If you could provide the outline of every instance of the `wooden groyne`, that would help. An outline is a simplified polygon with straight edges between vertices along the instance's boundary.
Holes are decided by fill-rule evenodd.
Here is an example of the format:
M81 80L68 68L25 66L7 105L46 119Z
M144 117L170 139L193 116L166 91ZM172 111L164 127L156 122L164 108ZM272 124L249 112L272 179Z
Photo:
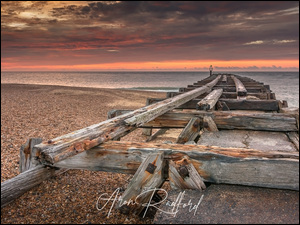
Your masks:
M289 108L286 101L277 100L274 93L270 90L270 86L246 77L230 74L214 74L185 88L180 88L179 92L169 92L164 99L148 99L145 107L134 110L113 110L108 113L108 120L50 140L42 140L37 138L29 139L20 150L20 175L1 183L1 208L7 204L51 176L60 174L69 169L80 169L135 174L122 197L124 202L136 201L136 197L148 190L161 187L166 182L170 182L172 188L202 190L206 188L205 182L228 184L234 184L282 189L299 190L299 108ZM142 203L148 202L154 193L150 192L137 200L139 204L126 205L120 203L117 207L120 211L127 213L131 212L140 213L143 209ZM143 129L145 134L149 136L146 142L125 142L120 139L136 129ZM152 141L171 129L182 129L174 143L156 143ZM282 146L289 144L289 149L276 145L267 148L265 134L276 135L276 141L283 141ZM246 131L248 135L236 146L229 144L235 140L237 135ZM206 134L218 134L218 139L210 139ZM152 134L153 128L160 129ZM250 142L255 139L255 143ZM208 141L205 145L203 141Z

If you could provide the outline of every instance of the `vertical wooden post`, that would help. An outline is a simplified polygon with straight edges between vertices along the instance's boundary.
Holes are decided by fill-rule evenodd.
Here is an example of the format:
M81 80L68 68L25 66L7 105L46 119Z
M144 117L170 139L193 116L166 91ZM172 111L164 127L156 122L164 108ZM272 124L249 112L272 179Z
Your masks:
M151 136L152 134L152 128L143 128L142 130L142 134L147 136ZM150 100L148 97L146 101L146 106L150 104Z
M39 138L31 138L27 140L27 142L23 145L21 146L20 151L20 160L19 164L20 168L20 173L24 172L40 164L36 159L39 155L39 153L37 152L33 152L33 146L41 143L43 139Z

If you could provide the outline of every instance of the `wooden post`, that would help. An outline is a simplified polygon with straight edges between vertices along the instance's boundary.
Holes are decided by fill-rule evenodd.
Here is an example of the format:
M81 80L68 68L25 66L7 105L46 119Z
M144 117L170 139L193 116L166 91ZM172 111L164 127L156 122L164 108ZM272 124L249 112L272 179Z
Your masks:
M152 134L152 128L143 128L142 134L146 136L151 136ZM147 98L146 102L146 106L151 104L150 101L152 99Z
M40 162L35 158L39 157L39 152L33 152L33 146L34 146L41 143L43 139L39 138L31 138L29 139L28 139L24 146L23 144L20 149L20 160L19 164L20 168L20 173L24 172L40 164Z
M117 209L119 209L122 213L126 214L133 213L138 214L142 211L144 207L146 207L148 202L152 202L151 201L154 195L164 182L166 178L163 170L165 165L164 158L164 152L153 154L148 155L147 157L140 166L128 186L128 187L124 193L121 198L121 202L117 205Z

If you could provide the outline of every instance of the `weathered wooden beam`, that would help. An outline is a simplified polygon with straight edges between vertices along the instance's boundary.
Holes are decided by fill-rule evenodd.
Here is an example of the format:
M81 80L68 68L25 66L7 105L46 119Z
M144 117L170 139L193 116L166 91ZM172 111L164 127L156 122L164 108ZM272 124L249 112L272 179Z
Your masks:
M42 143L33 147L42 155L43 163L46 164L52 164L89 149L110 140L122 137L143 124L150 121L160 115L190 100L207 91L217 83L221 76L220 75L204 87L202 87L188 93L170 98L158 103L143 107L128 113L102 122L65 135L56 138Z
M245 97L246 96L248 92L248 94L257 93L265 93L268 91L263 87L247 87L247 93L245 93ZM225 87L216 86L212 88L213 90L222 88L224 92L236 92L237 94L237 95L239 94L235 91L237 90L236 87L231 87L223 86ZM192 90L196 90L194 89L198 87L188 87L186 88L181 88L180 87L179 92L182 93L188 92Z
M236 91L238 96L246 96L247 94L247 90L243 84L236 76L232 75L231 76L231 77L234 81L236 87Z
M147 142L151 141L155 139L160 135L164 134L168 129L160 129L157 131L146 140L146 142Z
M200 126L201 121L199 117L194 117L192 118L191 118L187 125L182 131L176 141L176 143L183 144L189 141L194 141L197 137L199 134L200 128L201 130L201 124Z
M225 73L222 77L222 84L226 84L227 82L227 75Z
M279 109L279 100L268 100L258 99L254 96L253 95L254 99L247 99L248 97L247 95L246 99L226 99L223 95L219 100L220 101L225 102L228 107L232 110L252 110L273 111L278 111ZM202 100L197 98L189 101L179 106L175 108L177 109L195 109L198 102ZM151 104L164 100L165 99L161 99L158 98L154 99L149 99L149 102L151 102ZM235 98L238 96L235 93Z
M298 131L296 123L296 119L291 115L284 114L280 113L253 113L226 111L227 112L216 111L211 114L199 111L199 113L195 112L185 112L167 113L146 124L147 126L160 127L182 127L186 125L190 118L194 116L200 116L211 115L219 130L220 129L240 129L253 130L276 131Z
M210 132L217 132L218 130L217 126L212 118L213 117L208 116L204 116L203 119L203 123L208 125L204 128Z
M21 146L20 151L20 163L19 161L20 169L20 174L13 178L5 181L1 185L1 207L6 205L22 195L23 194L41 183L45 180L55 175L58 175L67 171L69 169L63 169L52 167L46 167L39 162L36 158L37 157L36 153L33 149L34 146L42 142L42 138L29 138L25 144Z
M252 130L273 131L290 132L294 131L298 131L297 122L295 115L291 114L281 113L267 113L247 112L241 111L237 112L231 111L217 111L211 112L199 111L195 111L181 112L168 112L145 124L140 127L167 128L184 128L188 123L191 118L196 116L202 118L205 116L211 116L216 124L218 129L239 129Z
M5 206L6 205L22 195L23 194L44 181L45 180L53 176L61 173L67 170L62 169L58 170L54 168L46 168L46 167L42 165L38 165L28 170L23 172L11 179L5 181L1 183L1 207Z
M279 109L279 101L277 100L266 100L246 99L222 99L222 98L218 100L226 103L230 110L253 110L272 111L278 111Z
M135 174L128 186L128 187L121 197L121 200L117 206L117 207L122 213L127 214L131 213L138 214L145 208L154 195L164 182L166 178L163 170L165 165L164 160L164 152L159 153L151 154L147 156L145 160L141 164Z
M269 93L257 92L249 93L249 90L247 96L254 96L260 99L276 99L275 97L275 93ZM223 89L222 99L223 98L232 98L236 99L237 98L237 94L234 88L233 92L231 91L229 92ZM169 97L173 97L181 94L183 93L175 92L169 92L167 95L168 99Z
M19 164L20 168L20 173L25 172L25 171L37 166L38 165L41 163L37 160L36 159L37 156L35 152L33 152L33 147L36 145L41 143L43 139L39 138L31 138L27 140L27 142L23 145L21 146L20 151L20 160Z
M223 91L222 89L216 89L208 94L207 96L197 103L197 109L200 110L206 110L206 111L214 108L214 107L221 95L222 95Z
M169 144L111 141L60 162L56 163L55 166L64 168L81 169L116 172L129 173L133 174L138 168L142 162L149 154L164 151L164 160L172 160L176 162L183 159L184 156L188 156L191 162L203 179L208 182L219 183L238 184L256 186L278 188L299 190L299 152L270 151L240 148L227 148L214 146L194 145Z
M183 190L187 189L202 190L206 189L206 185L204 184L203 179L199 174L192 163L191 163L189 159L185 156L182 160L175 162L171 160L169 162L169 179L172 189L179 189Z
M125 124L132 126L139 126L147 122L148 122L170 110L175 108L180 105L191 100L191 99L195 98L200 95L209 91L213 86L217 84L221 77L221 75L220 75L215 78L215 79L204 86L193 90L189 92L174 97L170 99L165 100L152 105L148 106L148 110L125 120Z

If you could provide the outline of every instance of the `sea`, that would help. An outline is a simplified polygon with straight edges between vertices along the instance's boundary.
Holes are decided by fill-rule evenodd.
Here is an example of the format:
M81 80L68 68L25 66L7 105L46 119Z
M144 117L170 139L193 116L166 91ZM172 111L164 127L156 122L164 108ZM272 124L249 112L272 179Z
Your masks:
M170 91L178 91L180 87L185 87L209 76L209 72L193 71L117 71L85 72L5 72L1 71L1 83L31 84L44 85L53 85L79 87L102 88L133 89L131 90L154 91L167 92ZM260 82L270 85L270 89L275 93L276 99L281 100L286 100L289 107L299 107L299 72L231 72L229 73L248 77ZM215 73L222 73L222 71L218 71Z

